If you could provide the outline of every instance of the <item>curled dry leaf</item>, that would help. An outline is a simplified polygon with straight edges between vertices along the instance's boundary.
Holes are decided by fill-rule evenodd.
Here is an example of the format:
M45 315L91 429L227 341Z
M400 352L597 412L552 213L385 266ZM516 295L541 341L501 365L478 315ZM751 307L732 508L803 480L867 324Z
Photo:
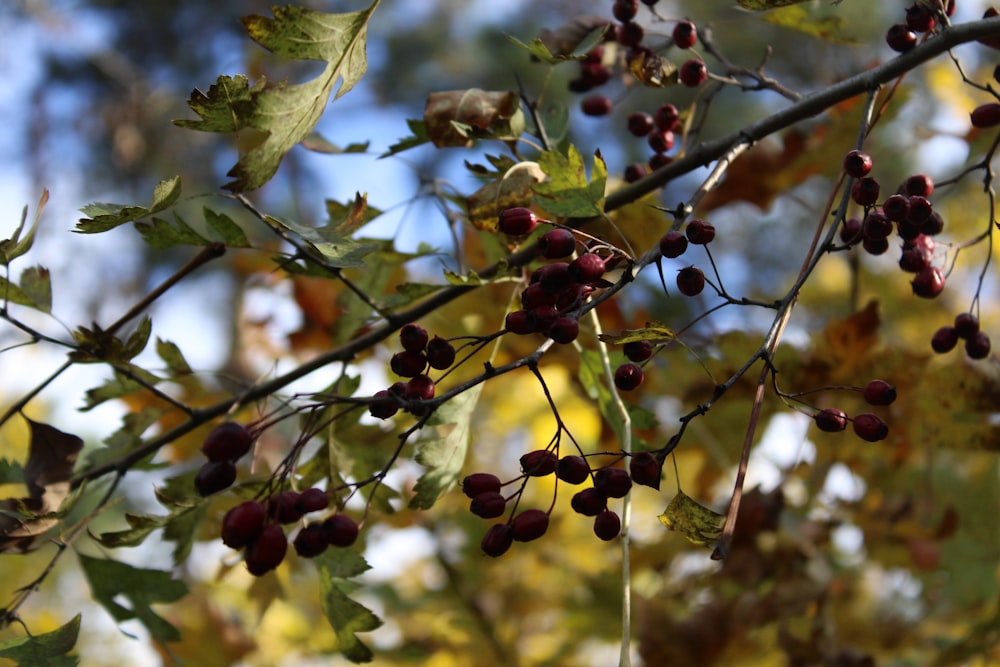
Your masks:
M582 42L596 30L601 29L607 29L611 24L606 17L595 15L583 15L574 18L553 30L544 29L540 31L538 37L551 54L558 56L568 56L578 49Z
M520 99L516 93L509 91L487 91L475 88L432 93L427 98L424 114L427 135L436 147L467 147L473 145L474 139L485 138L504 140L517 138L524 129L524 115L520 108Z
M36 544L39 538L57 523L59 519L48 516L57 511L70 492L72 471L84 442L77 436L62 432L52 426L27 420L30 430L29 456L23 470L24 481L29 495L24 498L9 498L0 500L0 552L28 552L38 548Z
M536 162L522 162L513 166L501 177L488 183L467 198L467 208L470 221L477 229L492 231L496 230L499 213L507 208L520 207L531 207L533 200L533 186L547 177Z

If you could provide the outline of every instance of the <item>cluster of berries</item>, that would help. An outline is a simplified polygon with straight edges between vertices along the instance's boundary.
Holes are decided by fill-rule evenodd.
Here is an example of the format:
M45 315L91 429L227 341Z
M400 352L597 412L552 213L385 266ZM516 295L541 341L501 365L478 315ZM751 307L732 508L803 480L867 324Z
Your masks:
M602 277L609 266L610 257L606 258L578 244L574 232L562 227L556 227L539 236L538 244L541 257L550 260L566 260L578 250L582 253L570 261L555 261L542 265L532 272L528 285L521 293L521 308L507 314L505 321L505 330L518 335L540 333L561 344L572 343L580 333L576 312L597 287L603 284ZM499 217L498 230L510 237L521 239L536 229L539 219L530 209L518 207L504 210Z
M860 413L851 418L842 410L835 408L826 408L816 412L812 417L820 430L828 432L839 432L845 430L848 422L852 423L855 434L864 440L871 442L883 441L888 435L889 429L885 421L874 413ZM897 394L895 387L883 380L876 379L869 382L862 391L863 398L870 406L887 406L895 401Z
M236 462L250 451L254 439L249 431L239 423L228 421L213 428L204 441L201 450L208 460L199 470L194 481L197 491L203 496L207 496L230 487L235 482L237 475Z
M894 231L903 242L899 263L901 270L914 274L911 284L914 295L925 298L935 298L945 287L945 275L941 268L934 265L935 243L933 237L944 229L944 221L929 199L934 189L933 179L924 174L915 174L908 177L895 193L886 198L878 205L880 198L880 183L869 174L872 168L872 157L861 150L852 150L845 156L843 167L846 174L857 179L852 185L851 196L854 202L866 209L863 219L855 217L846 219L840 230L841 241L848 245L860 244L868 254L881 255L888 251L890 236Z
M419 402L434 398L436 388L435 383L425 372L428 367L438 370L445 370L451 367L455 360L456 350L449 341L439 336L431 339L425 328L416 324L411 323L403 326L399 335L403 350L393 355L390 361L390 368L397 375L403 378L409 378L407 382L397 381L387 389L375 392L369 405L370 415L380 419L387 419L393 416L402 408L412 413L417 413L420 409Z
M939 354L943 354L952 350L957 344L959 340L964 340L965 351L969 358L978 360L986 358L989 354L991 349L991 341L986 332L981 330L978 317L972 313L960 313L955 317L953 325L947 325L940 328L933 335L931 341L932 349Z
M650 451L632 454L628 471L621 467L607 466L593 471L584 456L578 455L559 456L550 449L531 451L521 457L522 476L516 479L554 475L562 482L572 485L579 485L591 478L593 485L578 492L571 498L571 506L575 512L594 519L593 528L595 535L602 540L609 541L621 534L621 520L617 513L608 508L608 500L623 497L629 493L634 483L659 488L661 463ZM495 524L488 529L481 542L482 551L492 557L498 557L507 552L515 541L524 542L535 540L544 535L548 528L551 510L527 509L511 516L507 522ZM504 483L493 473L478 472L464 478L461 489L470 500L470 511L481 518L492 519L503 515L509 502L521 496L524 486L507 498L501 491Z
M932 3L916 2L905 9L905 21L890 26L886 34L886 42L891 49L899 53L904 53L914 48L917 44L920 34L931 32L941 20L941 11L948 17L952 16L955 10L955 0L947 0L935 8Z

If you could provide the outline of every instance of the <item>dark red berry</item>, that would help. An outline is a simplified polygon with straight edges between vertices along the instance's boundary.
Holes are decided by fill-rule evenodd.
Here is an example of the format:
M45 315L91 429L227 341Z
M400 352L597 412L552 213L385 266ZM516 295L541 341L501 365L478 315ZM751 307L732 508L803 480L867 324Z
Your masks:
M714 226L710 223L701 219L693 219L688 224L685 231L687 239L693 244L700 245L705 245L711 242L715 237L716 231Z
M894 229L892 222L881 212L877 210L871 210L865 217L863 225L863 233L866 238L883 239L889 237Z
M522 471L525 475L537 477L550 475L555 472L558 462L558 458L556 454L550 450L535 450L525 454L520 457L520 463Z
M613 108L613 101L607 95L596 94L584 98L581 102L581 109L583 113L589 116L603 116L609 114Z
M329 495L323 490L315 487L311 487L303 491L299 496L297 503L297 510L302 514L306 514L326 509L329 505Z
M909 197L909 208L907 220L915 225L920 226L929 219L934 210L931 201L923 196L915 195Z
M899 267L904 271L912 273L917 273L930 266L933 258L935 245L933 239L925 235L921 234L915 240L904 243L899 262Z
M473 498L483 493L490 492L499 492L501 487L501 481L495 474L481 472L479 473L473 473L465 477L462 482L462 489L464 494L469 498Z
M248 571L255 576L261 576L271 570L275 569L283 560L287 552L287 539L280 525L271 524L264 527L258 537L248 547L246 552L245 561Z
M600 86L610 80L612 73L610 69L601 63L584 63L581 67L581 79L587 90Z
M869 207L875 205L879 198L880 187L878 181L871 177L864 177L857 180L852 186L851 195L854 202L861 206Z
M538 332L546 332L548 329L560 315L554 306L539 306L531 309L531 314L535 319Z
M537 322L530 312L525 310L519 310L508 313L505 319L505 329L510 332L519 335L524 335L536 332Z
M538 221L537 216L530 209L522 207L515 207L506 209L500 213L498 221L498 229L503 233L509 236L518 237L526 235L532 232L537 225Z
M614 539L621 533L621 521L618 515L614 512L610 510L604 510L595 517L593 529L596 536L604 541L609 541Z
M628 474L623 468L607 467L596 471L594 475L594 487L604 496L610 498L620 498L625 496L630 490L632 485L632 481Z
M909 212L909 197L901 194L894 194L886 199L883 203L882 208L882 212L887 219L894 222L898 222L907 219Z
M511 525L512 535L514 540L522 542L528 542L539 538L544 535L547 530L549 522L549 516L546 512L536 509L529 509L522 512L513 518Z
M916 296L924 298L935 298L943 291L945 284L945 280L943 272L939 269L935 267L928 267L917 273L911 282L913 292Z
M556 472L556 476L561 480L569 484L575 485L583 483L590 476L590 467L586 460L583 456L575 455L569 455L560 458L557 465Z
M662 153L657 153L649 158L648 165L651 170L656 170L673 162L673 158Z
M866 176L871 171L873 164L871 156L865 152L860 150L851 150L845 157L843 161L843 168L845 173L849 176L856 178L861 178Z
M427 343L425 353L430 367L439 370L444 370L450 368L455 361L456 353L454 346L447 340L439 336L436 336Z
M273 497L268 506L268 510L269 516L278 522L284 524L294 523L302 517L302 512L299 508L298 503L300 497L300 493L293 490L285 490Z
M571 262L569 266L569 270L576 282L584 284L592 283L598 281L604 273L605 269L605 259L594 253L586 253L578 257Z
M910 197L915 196L930 197L934 190L934 183L930 176L921 173L912 175L905 180L902 188L903 194Z
M934 12L928 7L919 3L915 3L906 9L906 23L909 28L915 32L920 33L928 32L934 28L936 22Z
M931 342L932 349L938 354L942 354L951 351L956 346L959 339L958 333L954 327L950 326L943 326L936 331L932 337Z
M547 305L551 306L555 305L558 292L550 290L546 290L541 283L531 283L521 292L521 302L522 308L529 310L539 306Z
M612 13L615 18L620 21L625 22L631 21L636 15L638 11L638 0L615 0L612 9Z
M649 452L639 452L632 455L629 465L629 473L634 483L658 489L659 488L661 473L661 466L655 455Z
M665 153L671 150L675 143L675 136L673 132L669 130L658 130L649 134L647 138L647 144L654 153Z
M230 509L223 518L220 534L223 543L227 546L234 549L241 549L253 541L260 533L264 526L267 513L262 503L250 499Z
M622 391L630 391L636 389L644 381L644 373L641 367L634 363L629 362L621 365L616 369L614 376L614 381L617 388Z
M883 440L888 436L888 426L881 418L874 414L870 413L862 413L854 417L853 422L853 427L856 434L864 440L871 442L875 442Z
M652 343L647 340L640 340L638 341L631 341L623 345L623 353L630 361L638 363L645 361L651 357L654 349Z
M883 380L876 379L869 382L863 390L863 398L869 405L878 406L882 406L889 405L895 401L897 393L895 387Z
M564 344L568 344L576 340L579 334L579 324L577 318L565 316L559 316L551 323L546 331L546 335L557 343Z
M400 331L400 338L402 346L405 350L412 352L422 352L428 343L428 334L424 327L411 323L403 326Z
M818 428L823 431L828 432L837 432L842 431L846 428L847 422L847 416L842 410L835 408L826 408L816 413L813 418Z
M513 541L513 535L511 527L507 524L495 524L487 531L482 540L480 545L483 552L488 556L496 558L502 555L508 551Z
M208 461L199 469L194 481L195 486L200 495L208 496L230 487L235 481L237 474L235 463L226 459L225 461Z
M703 291L705 284L705 280L703 272L699 269L693 266L689 266L679 270L676 279L676 283L678 288L681 293L687 296L695 296L699 294Z
M883 254L889 250L889 242L887 238L883 237L873 237L865 235L862 240L862 247L867 253L875 256Z
M646 112L637 112L631 113L627 120L627 127L630 133L637 137L642 137L648 135L655 126L654 117Z
M857 243L862 240L862 235L863 223L859 218L853 217L844 220L839 232L841 241L848 245L852 245Z
M682 84L688 87L697 87L706 81L708 74L705 63L699 59L690 59L681 65L679 72L679 79Z
M674 131L679 120L679 111L675 105L669 103L659 106L654 115L654 120L655 124L660 130L669 131Z
M617 41L624 46L635 47L639 47L644 39L645 33L643 26L637 23L629 21L616 27L615 33Z
M410 379L406 386L406 390L403 397L408 400L429 400L433 398L435 394L435 384L429 376L421 374Z
M980 330L972 337L966 340L965 345L966 354L969 358L977 360L986 358L989 354L991 349L991 341L988 335L984 331Z
M675 45L681 49L689 49L697 42L697 32L695 24L688 20L677 22L672 32L672 38Z
M488 519L499 517L505 512L506 500L504 496L498 492L484 492L471 499L470 508L471 513L479 517Z
M566 257L572 254L576 247L576 239L574 234L570 230L563 228L558 228L548 231L539 238L539 246L542 256L547 259L556 259Z
M398 412L399 406L397 402L393 397L388 390L380 390L373 395L373 399L369 404L369 412L371 416L380 419L387 419L392 417Z
M921 233L927 236L933 236L943 232L944 223L943 219L937 211L932 211L930 215L920 226Z
M623 177L626 182L631 183L637 181L646 176L648 172L645 165L641 163L632 163L626 166Z
M915 240L922 232L922 226L914 224L908 220L897 222L897 235L905 242L910 242Z
M675 258L683 254L686 250L688 246L688 240L686 236L678 231L670 231L663 235L659 242L660 251L662 256L666 258Z
M422 352L413 352L404 350L393 355L390 360L390 368L397 376L410 378L414 377L422 373L427 365L427 360L426 355Z
M579 514L586 516L595 516L607 508L607 498L595 488L591 487L582 490L576 493L571 499L571 506L573 510Z
M570 269L570 264L566 262L555 262L539 267L533 275L538 275L538 283L542 288L551 293L557 293L567 288L576 281L574 275Z
M958 337L967 340L973 338L980 330L980 323L978 317L972 313L968 312L963 312L956 316L954 322L954 327Z
M891 49L902 54L914 48L917 43L917 34L913 31L905 24L893 24L888 30L886 34L886 42Z
M201 448L204 455L211 461L224 461L228 460L235 461L244 455L250 450L252 443L250 434L242 424L230 421L218 425L212 429L206 437Z
M321 524L328 543L332 546L339 547L347 547L352 545L356 541L359 531L358 524L349 516L342 514L335 514L327 519Z
M986 103L977 107L971 112L970 116L971 126L978 128L986 128L993 127L1000 124L1000 103Z
M328 546L325 532L321 524L316 523L305 526L301 529L293 541L293 545L297 554L301 557L308 558L312 558L321 554Z
M593 286L576 284L566 289L556 295L555 307L560 313L568 311L577 307L593 292Z

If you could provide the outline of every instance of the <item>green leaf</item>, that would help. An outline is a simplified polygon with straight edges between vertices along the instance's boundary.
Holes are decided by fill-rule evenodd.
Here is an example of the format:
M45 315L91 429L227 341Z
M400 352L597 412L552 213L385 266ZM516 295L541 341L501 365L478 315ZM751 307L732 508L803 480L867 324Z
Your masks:
M367 204L367 194L362 195L359 191L352 202L346 203L340 203L333 200L326 200L326 208L329 219L329 223L326 227L338 235L348 235L353 234L382 214L382 211Z
M756 11L764 11L796 4L807 1L805 0L737 0L738 4L745 9Z
M24 474L23 469L19 463L2 457L0 460L0 485L9 484L20 484L24 482Z
M119 623L134 619L139 620L147 629L155 640L165 642L180 641L180 633L175 627L152 610L151 604L175 602L188 593L185 582L173 578L170 572L151 569L137 568L114 560L93 558L80 553L79 559L93 596ZM129 602L131 609L115 601L118 596Z
M0 259L5 265L9 265L10 261L24 254L31 248L41 215L48 200L49 194L48 190L43 190L35 214L32 225L24 239L20 238L27 218L28 207L23 208L20 222L10 239L0 241Z
M816 37L832 43L845 44L858 43L845 30L845 20L839 16L814 16L803 6L789 6L767 14L763 16L762 20L772 24Z
M98 233L110 230L123 224L144 218L169 208L179 199L181 192L181 183L179 175L169 180L160 181L154 190L152 202L148 208L139 206L99 203L89 204L80 210L89 217L80 219L75 231L81 233Z
M172 342L157 338L156 347L157 355L166 363L172 377L191 374L193 372L178 346Z
M39 266L26 268L22 273L19 280L21 291L32 301L31 305L40 311L47 313L51 312L52 300L52 292L49 269Z
M356 143L352 143L345 147L341 147L329 141L319 133L314 131L301 142L302 147L315 152L334 155L339 154L357 154L367 152L370 142Z
M101 533L96 539L107 548L132 547L142 544L151 533L160 528L165 528L163 538L176 544L172 555L175 563L182 563L189 554L193 543L195 531L202 522L207 510L206 503L199 502L195 499L176 502L157 492L158 499L173 510L168 515L138 515L126 513L125 519L129 525L128 529Z
M84 404L79 410L85 412L106 401L119 398L140 390L145 389L139 379L150 385L158 384L160 378L134 365L129 364L124 367L133 377L123 373L121 369L115 369L113 377L102 384L86 391Z
M145 348L151 335L152 323L150 317L144 316L136 330L126 339L123 349L123 354L125 359L130 360L142 352Z
M48 308L40 308L36 301L36 296L29 293L23 288L1 276L0 277L0 300L8 303L12 303L22 305L40 310L44 312L49 312ZM36 288L44 291L44 287L40 284L29 285L30 290ZM42 292L37 296L45 297Z
M122 456L134 450L141 442L141 434L148 428L157 422L160 417L166 412L162 408L146 407L136 412L130 412L122 417L122 426L103 441L104 447L95 448L88 453L87 461L89 466L94 467L116 461ZM154 466L148 463L136 464L135 469L149 469Z
M423 120L412 119L408 119L407 123L412 136L402 138L394 144L390 145L389 150L378 157L383 158L397 154L423 144L430 142L426 124Z
M321 600L324 613L337 636L340 651L346 658L355 663L370 662L374 657L371 649L357 638L356 633L373 631L382 625L382 621L371 611L348 596L345 591L349 584L345 578L359 575L371 568L358 553L350 549L329 549L320 556L315 559L319 571Z
M227 247L238 248L249 248L251 245L245 233L241 227L225 214L216 212L204 206L203 212L207 226L215 233L216 238L224 243Z
M39 635L15 638L0 642L0 658L5 658L25 667L73 667L79 664L77 658L68 654L74 647L77 641L80 629L81 615L79 614L66 624L50 632Z
M470 422L483 385L479 384L443 404L434 414L428 424L436 426L436 437L420 442L414 460L426 468L414 487L414 495L409 503L410 509L430 509L440 496L455 484L464 465L470 439Z
M603 40L607 29L606 25L593 29L582 41L580 41L570 53L551 52L545 40L540 37L536 38L530 43L526 44L508 34L508 40L526 50L543 62L552 65L569 60L581 60L585 58L588 52Z
M723 525L725 521L725 516L717 513L710 509L701 505L679 490L666 509L658 518L663 525L682 534L691 542L698 545L709 547L713 547L722 534Z
M599 339L603 342L622 345L629 342L648 341L652 343L663 342L669 342L675 340L676 336L673 330L669 327L661 323L653 321L654 322L647 322L645 328L625 330L620 334L600 334Z
M234 179L223 187L234 192L243 192L258 188L272 178L285 154L295 146L309 137L324 111L338 81L342 82L333 98L337 99L352 89L367 70L366 43L368 21L381 0L376 0L367 10L336 14L320 12L294 6L274 7L274 19L255 15L244 17L243 22L250 36L261 45L277 55L289 58L326 61L327 65L318 77L303 84L290 86L283 84L265 87L263 79L250 87L246 78L220 76L207 94L195 90L187 104L201 119L174 121L178 126L201 131L233 133L238 132L254 135L254 145L243 153L228 174Z
M200 246L207 245L210 241L196 232L180 216L174 215L174 224L160 218L153 218L148 222L136 222L135 227L142 237L144 242L152 248L162 249L182 245L191 245Z
M263 220L270 225L292 232L303 240L317 255L314 259L327 268L357 268L365 265L364 258L379 248L380 243L364 241L345 236L339 235L328 227L317 228L304 226L286 219L265 215Z
M557 151L544 151L538 159L538 164L549 179L533 186L535 200L538 205L552 215L559 217L591 217L603 215L604 196L607 179L607 171L605 163L599 152L595 154L591 179L588 183L584 164L581 155L575 147L570 144L566 156Z

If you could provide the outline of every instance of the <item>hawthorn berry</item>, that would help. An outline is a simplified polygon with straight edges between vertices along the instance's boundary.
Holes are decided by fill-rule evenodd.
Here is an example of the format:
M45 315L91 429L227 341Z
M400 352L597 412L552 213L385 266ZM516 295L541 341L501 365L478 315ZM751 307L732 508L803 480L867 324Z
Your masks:
M869 207L875 205L879 198L880 187L878 181L871 177L863 177L854 182L852 186L851 193L852 200L860 206Z
M891 49L899 53L903 53L913 49L917 43L917 34L904 23L894 24L887 30L886 37L886 42Z
M546 291L552 293L560 292L576 282L575 278L570 269L570 264L566 262L554 262L540 267L532 274L538 276L538 283Z
M622 391L630 391L635 389L642 384L644 377L643 369L635 363L628 362L619 366L616 370L614 376L614 381L617 388Z
M649 158L648 164L650 169L655 170L673 162L673 158L663 153L656 153Z
M688 87L695 87L699 86L707 80L708 74L705 63L699 59L690 59L681 65L679 72L679 79L682 84Z
M611 69L599 62L593 63L584 63L581 68L581 78L587 90L600 86L609 81L612 75Z
M660 130L667 131L674 131L679 120L679 110L674 104L667 103L658 107L654 115L654 123Z
M601 278L605 270L605 259L594 253L586 253L578 257L571 262L569 266L569 271L577 283L587 284L595 282Z
M912 223L919 226L929 219L933 211L932 203L926 197L919 195L914 195L909 197L909 208L907 220Z
M322 525L318 523L314 523L306 526L300 530L293 541L293 545L297 554L301 557L308 558L312 558L318 556L329 546Z
M541 332L545 332L559 316L559 313L554 306L547 305L545 306L539 306L531 309L531 314L535 319L537 331Z
M324 521L321 525L329 545L336 547L347 547L352 545L356 541L359 531L358 524L349 516L342 514L335 514Z
M883 380L876 379L869 382L863 390L863 398L869 405L878 406L889 405L895 401L897 395L895 387Z
M863 413L855 416L853 420L853 427L856 434L864 440L871 442L875 442L883 440L888 436L888 426L881 418L874 414L870 413Z
M705 280L703 272L699 269L693 266L689 266L679 270L676 279L677 286L680 292L686 296L694 297L703 291L705 284Z
M544 289L540 282L530 284L521 292L521 302L522 308L529 309L545 305L554 305L558 293L554 291Z
M607 497L595 488L591 487L577 492L571 499L571 508L577 513L586 516L596 516L607 507Z
M417 353L422 352L425 348L427 344L429 336L425 328L419 325L410 323L403 326L400 330L399 334L402 346L407 351Z
M261 576L271 570L275 569L283 560L287 552L287 538L280 525L276 524L270 524L264 527L256 539L248 546L245 557L245 563L248 570L253 576Z
M574 234L570 230L563 228L555 228L542 235L539 239L539 246L542 256L547 259L557 259L569 256L573 253L576 247L576 239Z
M912 241L905 242L902 249L899 263L899 267L904 271L912 273L917 273L930 266L933 258L935 244L932 238L922 234Z
M425 353L429 366L437 370L444 370L450 368L455 361L456 353L454 346L446 339L439 336L434 336L427 344Z
M916 296L924 298L935 298L943 291L945 284L945 280L943 272L938 267L927 267L916 274L911 283L913 292Z
M266 510L262 503L254 500L248 500L228 510L224 516L221 525L220 534L223 544L234 549L241 549L253 541L260 533L264 526L267 515Z
M511 526L512 536L514 540L522 542L528 542L539 538L543 536L547 530L549 523L549 516L546 512L536 509L528 509L515 516L511 522Z
M639 180L648 174L648 172L644 164L639 163L632 163L626 166L623 176L624 180L628 183L632 183Z
M289 489L281 492L272 498L268 505L268 513L271 518L282 524L289 524L298 521L302 516L302 512L299 507L298 503L301 493Z
M470 474L463 479L462 484L463 493L470 498L474 498L482 493L493 492L499 492L501 487L501 481L495 474L480 472Z
M710 223L701 219L693 219L688 224L685 231L686 237L692 244L699 245L706 245L714 239L716 232L715 227Z
M951 326L943 326L934 333L931 339L931 346L935 353L942 354L951 351L957 344L959 337L957 330Z
M235 422L227 421L214 427L206 437L202 445L201 450L210 461L235 461L247 453L250 449L252 444L251 437L244 425Z
M608 498L621 498L628 494L631 489L632 481L627 472L623 468L607 467L596 471L594 475L594 487L603 495Z
M866 238L879 239L883 239L890 236L894 228L892 223L888 217L878 210L872 209L865 217L863 225L863 233Z
M433 398L435 394L435 384L429 376L421 374L413 377L406 385L406 390L404 396L407 400L429 400Z
M665 153L671 150L675 143L675 136L673 132L669 130L656 130L658 131L648 133L647 144L654 153Z
M640 46L645 36L644 28L640 24L630 21L617 26L615 32L617 41L623 46L636 47ZM629 60L633 60L630 56Z
M980 323L978 317L969 311L957 314L954 321L954 328L959 338L968 340L975 336L980 331Z
M520 463L522 471L525 475L536 477L546 476L555 472L558 462L558 458L556 454L550 450L534 450L525 454L520 457Z
M672 38L675 45L681 49L689 49L697 42L697 30L695 24L687 19L679 22L674 26L672 33Z
M577 318L566 316L559 316L549 326L546 331L546 335L555 342L561 344L568 344L576 340L579 334L579 324Z
M904 195L912 196L930 197L934 190L934 183L930 176L921 173L912 175L905 180L902 189Z
M329 505L329 497L327 493L321 489L315 487L311 487L303 491L299 496L296 504L296 508L300 514L306 514L326 509Z
M479 517L487 519L499 517L504 514L506 503L506 499L500 492L484 492L471 499L470 508L471 513Z
M637 341L632 341L628 342L623 345L623 352L627 359L633 362L640 363L650 358L654 349L652 343L647 340L641 340Z
M390 359L390 369L397 375L401 377L412 378L422 373L427 365L427 359L424 352L414 352L404 350L393 355Z
M583 483L590 476L590 469L589 465L584 457L579 455L568 455L560 458L557 464L556 471L557 478L569 484L575 485Z
M605 95L595 94L584 98L581 102L581 109L585 115L592 116L604 116L609 114L613 108L613 101Z
M636 15L638 11L638 0L615 0L612 9L612 13L615 18L622 22L627 22L632 20Z
M537 322L528 310L517 310L507 314L505 318L505 329L510 332L519 335L524 335L534 333L537 329Z
M373 395L373 399L369 404L369 412L372 417L380 419L388 419L395 415L399 409L399 405L388 390L379 390Z
M813 418L817 426L821 431L830 432L837 432L842 431L846 428L847 422L847 416L842 410L835 408L826 408L816 413Z
M933 29L936 23L933 11L928 7L919 3L915 3L906 9L906 25L915 32L920 33L928 32Z
M991 341L988 335L984 331L980 330L976 334L965 341L965 350L968 357L975 360L984 359L989 355L991 348Z
M889 221L898 222L907 219L909 212L909 197L901 194L894 194L887 198L882 205L882 213Z
M975 108L970 114L970 121L972 126L981 129L995 126L1000 124L1000 103L986 103Z
M621 521L618 515L614 511L608 510L604 510L595 516L593 529L596 536L604 541L609 541L614 539L621 533Z
M863 224L859 218L853 217L845 219L841 226L839 234L841 241L848 245L852 245L862 240Z
M661 466L655 455L650 452L639 452L632 455L629 465L629 472L634 483L658 489L661 475Z
M530 209L522 207L514 207L506 209L500 213L498 221L498 229L503 233L509 236L517 237L524 236L532 232L538 224L537 216Z
M874 237L865 235L862 239L862 248L869 254L875 256L883 254L889 250L889 242L887 237Z
M861 178L866 176L871 171L873 164L871 156L867 153L856 149L848 152L843 161L843 170L849 176L856 178Z
M488 556L496 558L507 552L513 543L513 533L510 525L506 524L495 524L488 529L481 542L481 550Z
M655 126L655 122L653 116L647 113L638 111L629 115L627 122L627 127L630 133L637 137L643 137L649 134Z
M195 486L200 495L208 496L230 487L235 481L237 474L235 463L229 460L222 461L208 461L199 469L194 481Z
M670 231L663 235L659 242L659 247L661 255L666 258L675 258L683 254L686 250L688 246L688 240L686 236L678 231Z
M940 214L936 211L932 211L930 215L920 226L920 230L923 235L930 237L938 234L942 232L944 227L944 221Z

